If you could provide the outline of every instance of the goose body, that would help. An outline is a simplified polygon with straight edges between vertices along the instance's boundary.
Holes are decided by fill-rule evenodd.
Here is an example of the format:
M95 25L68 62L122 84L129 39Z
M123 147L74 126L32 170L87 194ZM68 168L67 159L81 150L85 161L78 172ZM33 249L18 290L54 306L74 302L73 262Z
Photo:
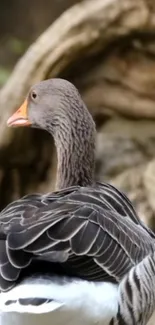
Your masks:
M117 314L118 308L118 286L110 283L99 282L90 282L74 278L71 279L66 277L60 279L58 276L42 277L36 277L27 279L21 284L10 291L5 299L5 292L1 297L0 303L5 313L1 314L5 320L5 324L23 324L25 325L31 323L36 324L40 323L40 316L44 324L58 324L56 325L71 324L80 325L81 323L88 324L109 324L112 318ZM103 315L103 309L105 310Z
M0 293L0 307L3 312L2 319L12 325L21 323L26 325L32 320L37 324L41 317L45 324L54 324L71 323L79 325L82 321L88 324L109 324L117 318L120 302L119 285L126 274L146 256L154 251L154 234L139 220L130 203L124 195L109 184L99 184L89 187L72 187L46 195L29 195L11 204L1 212L1 222L3 233L1 234L0 279L1 289L5 291ZM6 243L5 232L10 234L7 239L7 248L5 252Z
M155 306L154 269L155 260L154 256L155 236L139 219L131 203L123 193L109 184L94 183L94 123L78 92L74 86L66 81L57 79L42 82L31 90L24 105L8 121L9 126L30 125L46 129L53 135L57 149L58 159L57 184L57 191L43 195L39 194L28 195L8 205L0 214L0 296L1 324L36 324L41 323L54 325L69 324L79 325L82 323L90 325L98 324L107 325L145 325L153 312Z

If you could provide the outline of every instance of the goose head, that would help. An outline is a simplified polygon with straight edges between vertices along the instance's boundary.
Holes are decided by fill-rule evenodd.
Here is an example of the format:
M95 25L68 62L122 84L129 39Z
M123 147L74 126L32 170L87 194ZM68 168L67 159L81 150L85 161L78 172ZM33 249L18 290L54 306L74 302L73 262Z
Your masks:
M22 127L29 126L46 130L53 136L57 150L58 162L56 188L59 189L69 186L76 185L85 186L91 184L94 180L95 143L95 125L94 121L75 86L73 84L66 80L56 78L54 79L45 80L33 86L32 86L24 102L18 110L8 119L7 124L10 127Z

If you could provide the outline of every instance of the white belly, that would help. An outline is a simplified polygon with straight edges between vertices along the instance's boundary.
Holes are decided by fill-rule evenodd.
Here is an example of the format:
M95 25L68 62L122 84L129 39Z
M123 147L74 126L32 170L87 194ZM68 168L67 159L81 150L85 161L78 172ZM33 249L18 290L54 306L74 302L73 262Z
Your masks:
M49 279L44 279L40 278L28 280L22 283L7 293L0 294L0 308L2 312L0 316L0 325L26 325L30 324L37 325L83 325L98 325L100 324L105 325L109 324L111 318L117 314L118 306L118 286L110 283L99 283L84 281L76 279L71 280L66 278L62 282L60 277L54 277ZM30 305L22 306L17 300L20 298L29 298L31 297L36 297L52 299L50 303L37 306ZM11 300L15 302L7 305L5 301L12 301Z

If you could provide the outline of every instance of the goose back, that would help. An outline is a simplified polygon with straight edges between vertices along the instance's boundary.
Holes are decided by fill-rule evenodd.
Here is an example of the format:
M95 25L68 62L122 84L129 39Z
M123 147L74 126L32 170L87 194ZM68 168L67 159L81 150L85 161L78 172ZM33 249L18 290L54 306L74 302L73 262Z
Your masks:
M0 221L0 284L1 290L8 290L18 282L25 275L24 271L28 274L45 271L77 277L88 280L99 281L110 281L118 283L122 278L135 264L139 262L154 249L154 234L140 221L133 208L126 196L109 184L101 184L99 183L93 186L82 187L76 186L46 195L28 195L17 201L12 203L5 209L1 212Z

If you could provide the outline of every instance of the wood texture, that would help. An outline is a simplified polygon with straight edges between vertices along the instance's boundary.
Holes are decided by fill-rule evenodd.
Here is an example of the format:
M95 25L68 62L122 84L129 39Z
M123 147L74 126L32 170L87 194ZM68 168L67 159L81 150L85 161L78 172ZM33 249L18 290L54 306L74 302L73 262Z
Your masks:
M79 89L88 107L95 118L98 126L102 128L103 134L110 131L118 132L108 123L118 117L118 125L117 129L121 130L124 138L123 125L127 131L127 140L124 144L126 148L125 153L119 153L115 144L116 139L112 139L113 145L108 148L108 141L100 144L104 150L101 158L97 159L97 163L102 163L101 173L97 176L103 181L106 177L116 183L118 187L126 191L136 206L141 216L146 215L148 219L153 218L154 212L150 201L147 197L148 190L143 180L145 168L155 156L154 152L155 142L154 132L155 104L155 9L154 0L89 0L76 5L65 12L36 40L17 64L7 83L0 92L0 208L4 207L9 202L27 193L34 192L44 192L51 191L54 187L56 159L54 148L50 136L44 132L30 129L13 130L6 127L6 121L8 117L22 102L30 86L34 83L45 78L59 76L64 77L74 82ZM130 141L130 133L132 137L131 141L135 144L135 155L131 155L133 168L126 168L122 170L122 165L129 161L128 140ZM145 142L144 146L133 134L131 124L140 118L144 118L144 123L141 128L138 132L138 124L134 126L138 133L138 138L145 137ZM119 155L122 161L115 164L119 167L114 171L110 164L117 161ZM137 163L136 157L140 150L143 158ZM106 163L109 168L108 174L102 173ZM139 180L135 185L137 169L140 173ZM121 120L122 115L126 117L126 123Z
M13 72L8 82L0 92L0 105L1 109L0 132L0 146L4 145L10 141L11 130L6 128L6 120L10 114L21 102L32 84L46 77L50 73L51 76L57 76L73 62L78 61L81 57L95 54L106 49L107 46L112 42L123 36L127 36L134 32L151 31L155 24L154 15L151 10L146 1L140 0L116 0L90 0L76 5L68 10L48 28L28 50L18 63ZM150 115L155 117L155 110L150 109Z

